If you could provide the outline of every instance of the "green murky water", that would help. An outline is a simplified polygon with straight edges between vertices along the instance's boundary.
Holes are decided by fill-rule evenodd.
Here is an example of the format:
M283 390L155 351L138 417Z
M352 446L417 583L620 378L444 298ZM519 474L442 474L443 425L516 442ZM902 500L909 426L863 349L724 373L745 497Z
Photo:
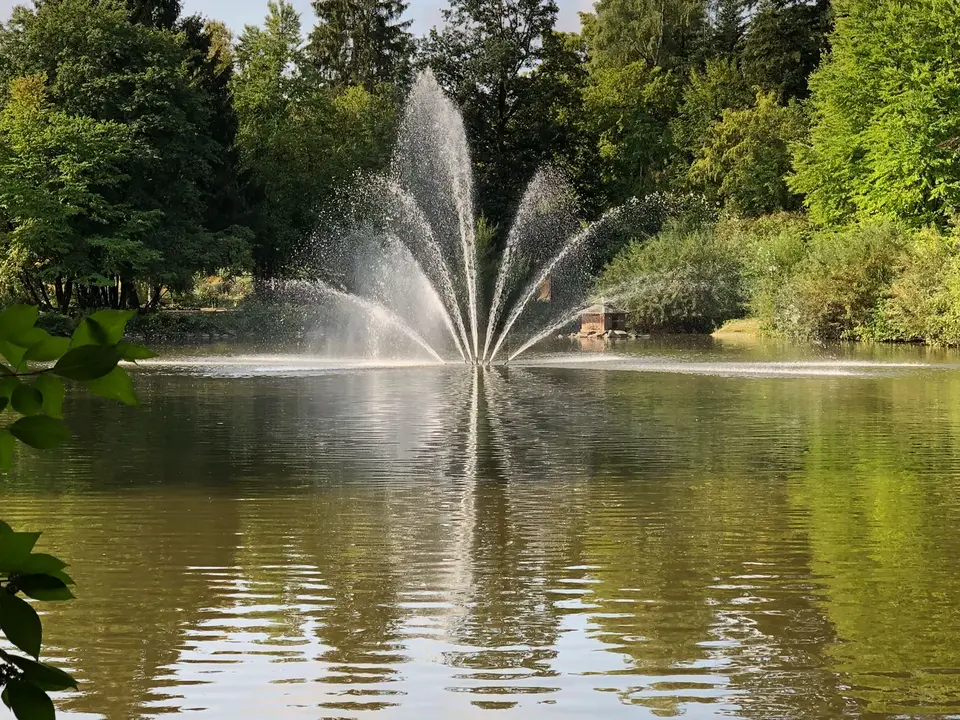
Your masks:
M2 517L20 529L45 529L41 546L71 560L80 598L45 614L47 656L77 670L82 690L59 701L68 716L122 720L181 712L202 718L629 718L662 717L824 718L960 714L960 356L911 349L833 350L735 347L692 341L637 344L605 353L549 356L482 373L459 367L359 367L292 356L217 355L155 363L135 375L145 407L135 411L76 396L69 405L78 440L57 457L24 456L2 489Z

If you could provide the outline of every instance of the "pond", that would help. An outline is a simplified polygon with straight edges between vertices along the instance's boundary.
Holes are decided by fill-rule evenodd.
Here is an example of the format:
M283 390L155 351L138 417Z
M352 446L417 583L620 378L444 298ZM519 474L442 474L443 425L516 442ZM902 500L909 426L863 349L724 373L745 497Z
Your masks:
M46 608L46 658L77 672L82 688L58 701L66 717L128 719L182 712L201 718L440 718L849 717L960 713L960 356L912 348L802 348L669 339L534 356L524 363L480 372L461 366L358 366L281 353L257 354L230 348L170 352L134 373L143 408L125 408L77 395L67 410L77 437L58 455L23 455L3 488L3 518L19 529L46 531L38 547L69 559L79 600Z

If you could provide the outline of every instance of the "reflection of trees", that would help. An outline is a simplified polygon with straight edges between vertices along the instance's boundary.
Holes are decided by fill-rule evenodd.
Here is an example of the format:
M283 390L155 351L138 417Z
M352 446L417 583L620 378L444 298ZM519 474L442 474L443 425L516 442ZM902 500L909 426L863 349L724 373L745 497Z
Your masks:
M844 413L821 413L810 434L810 449L804 473L792 483L793 503L809 514L812 570L826 585L820 605L841 641L828 647L828 659L866 711L882 713L954 712L960 699L960 676L948 669L960 667L960 616L955 605L960 589L960 557L956 531L960 517L955 482L944 476L943 468L956 466L960 428L960 389L952 382L918 378L893 384L871 383L869 389L843 387L835 401Z
M50 645L81 671L85 692L65 707L120 718L209 703L199 682L225 683L241 665L253 683L234 692L241 712L247 699L322 707L333 713L400 704L424 689L407 678L403 665L426 647L446 664L439 692L462 691L483 707L531 706L543 696L564 703L565 673L585 673L597 710L619 701L670 716L697 702L726 702L747 718L832 716L950 709L960 697L959 677L939 670L960 667L960 638L956 482L936 469L960 461L960 389L946 379L853 380L728 378L512 367L474 373L460 368L357 372L310 378L209 379L139 376L147 408L134 412L74 399L82 448L58 476L52 459L23 457L20 478L8 486L12 523L45 528L48 547L74 562L81 601L56 607L47 624Z
M233 499L169 489L160 494L148 490L121 497L90 495L61 495L43 501L44 520L31 520L28 524L44 527L43 548L71 560L70 571L77 582L78 601L54 604L44 622L45 642L76 671L84 694L64 702L64 709L104 714L108 718L138 717L164 702L164 686L171 682L174 664L190 630L197 627L211 608L222 606L223 600L197 567L229 567L233 562L232 548L222 542L238 528ZM37 498L22 496L8 499L13 507L37 508Z

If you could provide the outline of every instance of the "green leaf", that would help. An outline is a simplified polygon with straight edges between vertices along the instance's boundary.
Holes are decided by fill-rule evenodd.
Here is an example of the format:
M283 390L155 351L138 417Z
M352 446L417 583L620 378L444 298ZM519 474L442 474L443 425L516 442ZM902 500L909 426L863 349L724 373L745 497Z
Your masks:
M0 572L16 572L27 559L40 536L39 532L7 532L0 534Z
M108 339L108 332L97 321L90 318L84 318L76 328L70 341L70 347L74 348L91 345L111 345Z
M21 418L10 426L9 430L17 439L34 448L43 450L54 448L69 438L70 434L66 423L62 420L43 415L33 415L35 416Z
M43 403L43 397L40 391L33 386L20 384L14 391L12 395L12 405L15 410L21 414L26 416L35 415L41 411Z
M11 706L7 689L5 688L1 694L0 692L0 698L6 707L11 708Z
M55 720L55 711L53 703L49 697L43 690L31 683L24 680L16 680L8 683L7 690L9 705L18 720Z
M29 361L46 362L56 360L66 353L70 345L70 340L62 337L49 336L49 337L35 344L31 345L24 355L24 359Z
M6 523L0 520L0 535L6 533L13 532L12 528Z
M122 337L127 323L137 312L133 310L109 310L101 310L92 314L89 319L97 323L102 327L106 334L106 344L114 345L118 343Z
M19 656L11 655L9 660L22 671L24 680L45 691L60 691L78 687L76 680L67 673L54 667Z
M130 377L122 368L117 367L104 377L85 382L84 385L94 394L105 398L118 400L126 405L137 406L139 402L135 394Z
M56 364L53 370L56 374L73 380L82 381L97 379L109 374L116 366L120 359L119 352L112 346L87 345L70 349Z
M29 597L37 600L48 601L63 601L73 599L73 595L63 580L52 575L46 574L32 574L26 575L16 574L16 587Z
M21 382L17 377L11 376L5 376L0 379L0 395L9 399L12 395L16 388L20 386Z
M0 340L0 352L13 368L19 367L23 360L25 349L6 340Z
M0 338L5 339L9 339L17 334L25 331L35 325L38 317L38 309L36 306L17 304L6 308L0 315Z
M0 432L0 470L8 471L12 468L16 444L16 439L6 428Z
M48 332L38 327L31 327L16 333L6 339L13 344L22 348L29 348L52 337Z
M128 361L134 361L156 357L155 353L143 346L134 343L122 342L117 345L117 349L120 353L123 360Z
M42 628L40 619L33 607L23 599L5 590L0 592L0 628L12 644L36 659L39 655L42 637Z
M43 399L43 412L53 418L63 418L63 403L65 394L65 390L62 380L51 374L38 375L33 385L41 392Z
M18 572L25 574L45 574L63 570L69 564L54 556L43 553L31 553L23 563L17 568Z

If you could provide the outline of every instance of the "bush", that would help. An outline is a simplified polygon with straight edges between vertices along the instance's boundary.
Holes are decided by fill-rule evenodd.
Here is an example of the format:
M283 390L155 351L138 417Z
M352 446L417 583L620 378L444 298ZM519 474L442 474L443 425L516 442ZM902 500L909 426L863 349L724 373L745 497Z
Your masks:
M724 242L713 225L687 225L672 222L658 235L646 242L635 241L622 251L604 271L599 288L627 311L629 324L642 332L712 332L726 321L743 315L745 304L742 261L735 247Z
M960 345L960 230L955 229L950 233L943 233L933 227L914 233L908 246L899 259L896 278L892 283L888 296L881 302L876 321L871 329L871 337L876 340L921 341L937 345Z
M750 220L727 218L721 221L717 230L726 246L738 249L743 263L743 279L750 315L758 320L758 328L761 333L775 334L774 321L779 294L793 272L795 267L806 255L813 228L804 215L780 213Z
M880 303L888 292L895 275L898 259L908 238L903 228L895 224L879 224L851 226L836 230L821 230L811 234L803 258L795 263L769 305L756 308L770 314L760 318L763 325L779 334L796 339L821 341L832 340L854 340L872 336Z

